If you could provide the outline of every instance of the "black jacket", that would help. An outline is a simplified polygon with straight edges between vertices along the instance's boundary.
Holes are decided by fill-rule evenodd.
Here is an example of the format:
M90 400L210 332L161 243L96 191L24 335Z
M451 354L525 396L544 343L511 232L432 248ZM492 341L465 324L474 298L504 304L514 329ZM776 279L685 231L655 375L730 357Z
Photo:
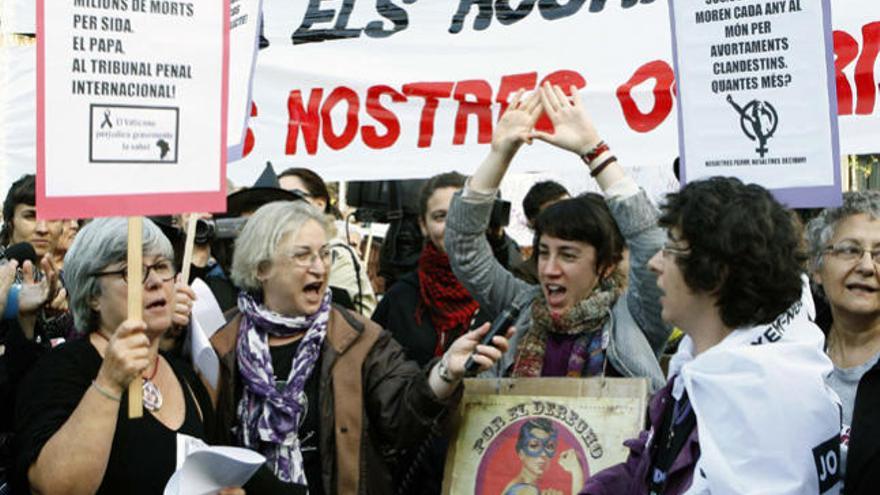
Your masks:
M855 400L852 420L850 441L847 459L844 495L876 495L880 489L880 360L871 369L864 374L859 383Z
M404 348L408 359L412 359L422 366L428 363L434 356L434 351L436 344L436 333L429 316L423 313L420 323L416 323L416 312L419 308L420 294L420 285L417 271L413 271L404 275L393 284L379 303L371 318L375 322L390 332L395 340Z
M390 332L395 340L405 349L408 359L415 360L421 367L433 359L437 336L429 315L425 312L421 315L420 322L416 322L416 312L419 308L420 294L420 286L418 271L412 271L397 280L385 294L372 315L371 319ZM463 328L448 335L447 345L451 343L467 330L474 328L488 321L481 312L477 311L469 328Z

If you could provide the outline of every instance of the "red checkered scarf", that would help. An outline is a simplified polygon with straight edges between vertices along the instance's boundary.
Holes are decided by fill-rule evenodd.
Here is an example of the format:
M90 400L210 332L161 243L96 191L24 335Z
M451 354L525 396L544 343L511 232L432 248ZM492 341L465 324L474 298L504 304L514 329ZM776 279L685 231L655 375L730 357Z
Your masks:
M427 311L437 335L437 342L434 352L435 356L441 356L445 350L450 332L456 330L466 330L474 314L478 308L478 304L453 274L447 255L436 248L433 243L427 242L419 258L418 269L420 292L420 303L415 315L417 324L421 324L422 312Z

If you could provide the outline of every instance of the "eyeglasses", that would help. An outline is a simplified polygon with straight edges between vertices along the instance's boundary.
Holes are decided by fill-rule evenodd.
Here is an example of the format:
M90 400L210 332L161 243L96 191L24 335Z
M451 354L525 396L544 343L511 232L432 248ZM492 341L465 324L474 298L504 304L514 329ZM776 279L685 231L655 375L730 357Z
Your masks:
M174 267L172 262L167 260L160 260L153 264L143 267L143 278L142 283L146 283L147 280L151 271L155 273L164 282L172 280L176 274ZM91 273L90 276L97 277L116 275L120 275L127 284L127 267L117 270Z
M302 250L287 254L297 266L304 268L308 268L314 265L315 261L319 258L325 267L330 265L331 257L331 253L330 249L325 247L320 249L317 253L310 250Z
M823 250L843 261L848 262L855 262L861 260L866 252L869 252L873 263L880 264L880 249L874 250L867 250L858 244L850 242L844 242L827 247Z
M690 248L685 249L673 246L673 245L668 244L664 244L661 250L663 257L667 258L676 257L687 257L690 253Z

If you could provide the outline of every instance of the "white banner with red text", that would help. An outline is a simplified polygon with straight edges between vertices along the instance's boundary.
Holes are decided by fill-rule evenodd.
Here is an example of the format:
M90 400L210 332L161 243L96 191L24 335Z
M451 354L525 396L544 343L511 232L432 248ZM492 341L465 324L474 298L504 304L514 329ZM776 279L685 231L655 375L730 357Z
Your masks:
M244 161L230 165L230 173L247 181L270 160L278 171L288 166L311 167L327 179L368 179L424 177L446 170L473 171L486 153L493 127L509 96L519 88L532 89L545 80L578 88L601 134L624 164L631 167L670 167L678 152L670 31L667 2L526 0L518 2L470 0L411 4L381 0L285 2L264 0L264 34L270 45L259 53ZM880 3L873 0L834 0L832 4L837 56L837 83L840 99L842 153L860 154L880 151L880 112L877 108L877 56L880 49ZM557 171L562 175L583 172L577 160L544 144L524 148L513 167L520 171Z
M671 161L678 154L670 27L666 1L640 3L633 0L573 0L560 7L552 0L510 2L485 0L407 3L399 0L334 0L290 2L263 0L264 34L270 45L258 54L244 160L230 164L227 173L238 186L252 183L269 160L278 171L291 165L315 168L328 180L423 177L445 170L473 171L487 151L486 145L503 100L519 87L533 87L543 80L576 83L600 131L626 166L644 171L646 181L670 175ZM880 109L877 102L880 43L880 3L875 0L832 0L841 153L850 154L880 153ZM0 129L0 162L9 181L35 169L35 87L0 91L0 115L7 115ZM549 172L560 178L588 182L577 160L540 143L523 150L513 168ZM6 47L7 62L0 69L3 78L18 85L34 80L34 47ZM460 6L469 7L458 23ZM335 37L322 42L303 41Z

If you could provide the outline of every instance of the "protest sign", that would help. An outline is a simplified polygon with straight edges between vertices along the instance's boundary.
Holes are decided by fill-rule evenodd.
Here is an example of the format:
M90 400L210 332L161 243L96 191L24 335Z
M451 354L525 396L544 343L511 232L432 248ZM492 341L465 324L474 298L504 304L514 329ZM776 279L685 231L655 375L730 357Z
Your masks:
M472 493L478 495L507 493L511 487L531 485L539 494L551 489L563 495L575 495L592 474L625 460L629 450L622 443L636 436L644 423L648 392L646 379L617 378L611 379L538 378L534 379L484 379L466 380L464 395L456 417L457 426L448 451L444 484L444 494Z
M245 144L248 118L251 106L251 92L254 66L259 46L259 25L262 0L230 0L229 92L228 96L229 102L227 128L227 161L232 162L241 158Z
M6 0L0 3L0 34L25 33L34 33L36 29L35 1L31 0Z
M226 2L194 3L165 0L77 0L61 5L48 5L46 0L37 1L37 211L40 218L80 218L129 214L127 280L142 280L142 219L139 215L180 213L190 211L221 211L225 209L225 188L229 7ZM162 399L151 381L133 380L129 386L128 414L131 419L141 417L144 403L159 408ZM132 283L128 285L128 319L141 320L143 311L142 284Z
M735 176L748 183L754 182L771 189L778 198L792 207L821 207L839 205L841 201L840 166L832 38L829 0L808 2L799 0L743 0L736 2L670 2L678 92L679 136L683 182L716 175Z
M228 2L180 2L168 0L77 0L56 5L43 0L37 2L37 214L43 218L60 218L123 215L167 214L191 211L223 211L225 205L226 129L229 9Z
M667 12L663 3L599 2L523 2L513 11L508 2L466 1L397 4L385 10L372 0L338 3L265 1L263 5L264 34L270 45L259 52L254 85L254 111L249 123L254 142L244 159L231 168L233 174L246 167L256 172L270 159L280 171L290 165L314 168L324 179L366 180L396 178L420 178L451 170L472 173L484 155L496 121L510 96L518 89L534 89L545 80L582 91L583 99L601 132L625 165L649 164L670 167L675 155L675 129L674 119L663 119L672 111L672 69L668 62L671 40L668 28L656 19ZM523 149L514 162L512 171L549 170L568 175L584 174L584 165L565 152L541 143ZM650 43L618 36L636 28ZM550 129L546 119L540 127Z
M259 53L255 77L253 113L249 125L253 145L246 148L246 158L229 169L235 181L250 184L269 159L278 166L294 165L312 167L326 179L420 178L451 169L471 173L479 163L503 100L518 87L533 87L546 78L561 83L575 82L601 134L626 167L671 168L671 161L678 155L672 46L669 24L656 20L669 18L667 2L604 1L572 2L566 5L528 1L512 7L510 2L471 1L401 4L386 18L370 0L335 4L313 2L264 1L265 33L270 45ZM831 3L838 42L838 84L852 88L848 106L841 104L842 152L856 154L880 151L875 137L880 131L880 111L876 104L877 51L880 47L880 11L874 0L835 0ZM513 171L551 171L562 177L583 173L577 161L550 147L536 145L523 150L513 164Z
M305 19L310 2L263 1L267 46L257 58L249 125L243 147L244 159L229 167L228 175L236 184L252 184L269 159L279 167L298 165L314 168L327 180L426 177L445 167L472 172L485 151L477 142L479 129L476 115L465 113L464 144L452 144L457 122L458 99L438 97L436 111L424 113L426 98L403 93L403 84L416 82L484 80L494 90L490 105L493 123L499 112L497 89L503 75L525 73L529 82L562 69L576 70L587 83L580 91L600 131L627 168L652 169L645 179L654 180L653 169L669 169L671 160L678 154L670 27L666 2L586 1L571 16L547 19L536 2L526 2L512 19L504 9L506 2L477 1L401 4L395 18L406 20L405 27L384 38L373 37L365 27L374 21L385 22L385 31L394 25L376 12L374 1L345 2L345 8L327 1L320 5L331 14ZM880 45L880 5L874 0L835 0L831 2L842 154L880 153L880 106L877 101ZM0 74L8 90L0 92L0 115L6 116L0 131L0 164L9 181L35 170L35 55L29 47L0 47ZM368 137L399 134L395 142L377 151L363 144L360 130L349 145L337 150L323 144L326 128L307 125L331 121L335 134L344 134L347 123L349 92L339 89L331 106L325 101L338 86L358 90L358 125ZM578 163L549 147L537 145L524 149L513 169L552 172L556 178L583 177ZM295 31L325 31L339 24L348 37L330 37L322 43L292 43ZM318 119L302 119L290 111L299 100L307 111L313 89L324 89L315 103ZM417 147L422 120L428 124L433 115L431 147L421 149ZM317 144L314 156L305 151L305 133ZM453 18L461 20L459 32L449 33ZM6 0L5 5L27 4L33 0ZM286 144L294 136L298 143L295 154ZM406 97L406 102L386 91L385 85ZM375 87L372 100L361 88ZM473 5L462 15L457 15L462 5ZM481 105L463 106L463 110L480 109ZM527 12L517 23L508 21ZM506 87L517 80L508 78Z

